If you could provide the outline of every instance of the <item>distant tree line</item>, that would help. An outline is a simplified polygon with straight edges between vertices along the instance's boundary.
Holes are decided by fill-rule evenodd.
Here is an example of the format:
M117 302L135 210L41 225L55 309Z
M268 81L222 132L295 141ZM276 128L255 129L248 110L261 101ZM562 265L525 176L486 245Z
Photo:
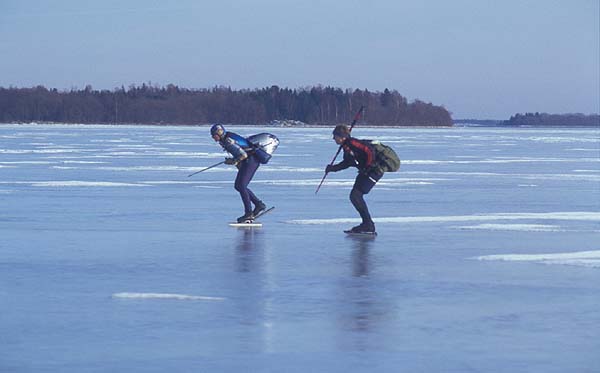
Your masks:
M251 90L233 90L228 87L216 87L208 89L185 89L172 84L162 87L144 84L140 86L123 87L113 90L95 90L89 85L84 88L61 91L40 86L29 88L0 88L0 122L8 123L51 122L66 123L203 124L207 123L264 124L274 120L295 120L310 124L333 124L350 122L361 105L367 106L365 121L371 125L428 126L452 126L452 120L449 112L443 107L417 100L410 102L397 91L385 89L382 93L357 89L353 90L319 86L297 89L281 88L277 86Z
M532 113L518 114L511 116L509 120L503 122L504 125L515 126L593 126L600 127L600 115L595 114L591 115L579 114L553 114L541 113L535 112L537 113Z

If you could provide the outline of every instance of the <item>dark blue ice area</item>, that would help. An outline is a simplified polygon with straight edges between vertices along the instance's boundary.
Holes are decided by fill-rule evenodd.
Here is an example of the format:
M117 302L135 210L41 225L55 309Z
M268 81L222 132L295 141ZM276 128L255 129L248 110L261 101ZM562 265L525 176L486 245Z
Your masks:
M270 163L260 168L251 188L276 210L264 216L262 229L233 229L226 224L242 213L241 200L233 189L234 169L225 166L188 178L188 174L220 161L224 155L208 136L208 127L0 125L0 372L229 372L252 371L293 372L600 372L600 266L478 260L483 255L571 253L600 250L600 144L598 129L512 129L496 128L396 129L355 128L358 138L376 138L394 147L404 162L399 173L387 174L366 199L375 218L405 218L399 222L379 222L375 239L353 238L341 233L358 217L347 198L356 172L350 170L330 175L318 195L313 193L336 148L328 129L233 127L236 132L247 135L267 131L278 135L282 143ZM508 220L505 214L523 214Z

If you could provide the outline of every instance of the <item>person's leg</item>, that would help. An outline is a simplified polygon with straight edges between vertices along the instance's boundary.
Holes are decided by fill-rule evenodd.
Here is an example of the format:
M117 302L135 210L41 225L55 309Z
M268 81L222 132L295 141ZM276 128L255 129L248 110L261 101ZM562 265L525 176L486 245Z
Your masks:
M248 215L252 213L252 202L257 203L258 199L252 192L248 187L248 185L252 179L259 165L259 164L253 157L249 157L240 164L240 168L237 175L235 182L235 188L240 194L244 207L245 214Z
M350 194L350 199L353 205L361 217L362 221L361 226L374 231L374 223L372 219L367 205L364 199L364 195L369 193L378 180L383 176L379 174L369 175L359 174L356 179L352 190Z
M247 161L249 164L248 168L249 178L248 182L246 185L246 189L247 189L250 200L255 206L262 201L254 194L252 190L250 190L247 186L251 181L260 165L258 161L255 157L251 156L252 157L249 157Z
M350 194L350 200L353 205L359 214L362 220L362 225L372 223L372 220L369 212L368 207L364 199L364 194L361 190L357 188L353 188Z

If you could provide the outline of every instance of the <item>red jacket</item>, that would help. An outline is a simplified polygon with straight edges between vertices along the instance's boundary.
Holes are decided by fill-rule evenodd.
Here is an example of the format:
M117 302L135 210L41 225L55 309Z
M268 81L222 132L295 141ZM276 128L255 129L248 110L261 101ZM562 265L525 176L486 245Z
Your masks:
M360 140L349 136L342 145L344 153L344 159L339 163L332 166L332 171L339 171L351 167L355 167L359 169L359 171L368 171L375 165L375 152L370 140Z

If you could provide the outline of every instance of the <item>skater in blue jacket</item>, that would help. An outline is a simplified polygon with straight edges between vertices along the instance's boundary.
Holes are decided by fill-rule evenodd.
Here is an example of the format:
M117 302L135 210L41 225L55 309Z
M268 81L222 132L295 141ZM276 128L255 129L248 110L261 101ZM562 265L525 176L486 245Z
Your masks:
M256 153L256 147L247 139L233 132L227 132L221 124L216 124L211 127L210 131L212 138L222 146L225 151L229 152L233 156L225 159L225 164L234 165L238 168L238 171L234 186L240 195L244 206L244 214L237 219L237 223L252 221L254 217L262 212L266 209L266 205L247 187L261 163ZM254 203L254 209L251 207Z

